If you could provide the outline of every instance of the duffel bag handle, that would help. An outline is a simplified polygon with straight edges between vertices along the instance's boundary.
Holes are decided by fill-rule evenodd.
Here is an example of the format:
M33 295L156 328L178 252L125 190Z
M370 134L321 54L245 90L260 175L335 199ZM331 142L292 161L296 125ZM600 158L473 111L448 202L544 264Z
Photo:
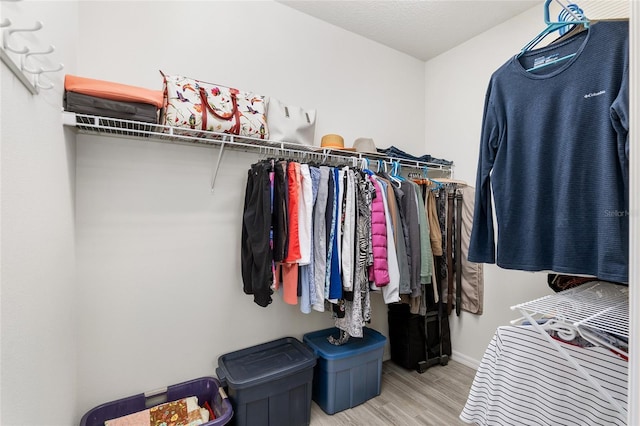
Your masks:
M201 86L200 85L199 92L204 109L202 116L202 130L207 130L207 110L216 117L222 120L230 120L235 117L237 121L231 129L231 133L238 134L240 126L238 108L236 96L239 90L230 88L230 94L232 102L232 111L227 114L221 114L215 111L208 101L207 96L206 89Z

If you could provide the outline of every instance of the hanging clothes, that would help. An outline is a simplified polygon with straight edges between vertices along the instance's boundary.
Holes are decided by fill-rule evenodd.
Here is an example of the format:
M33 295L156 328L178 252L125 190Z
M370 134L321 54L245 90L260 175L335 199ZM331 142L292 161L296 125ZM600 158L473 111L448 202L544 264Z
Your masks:
M330 170L328 184L328 195L327 204L325 212L327 244L327 253L325 273L325 299L329 300L331 291L332 258L334 249L335 227L336 197L336 186L334 170L332 167Z
M330 312L336 325L343 333L334 343L338 344L352 336L362 336L362 329L371 319L370 291L380 292L386 304L400 302L401 282L406 279L406 294L426 294L424 288L432 270L430 251L429 229L424 200L415 184L408 181L391 180L384 174L377 175L350 167L315 166L294 161L267 160L253 164L248 174L243 223L242 263L243 267L243 288L264 306L270 304L273 291L282 291L283 301L288 304L299 304L301 312L308 314L313 310ZM267 243L266 262L254 263L251 240L259 235L267 235L262 241ZM249 222L263 219L259 226L267 232L255 233ZM261 288L251 280L258 273L261 281L268 283ZM411 300L421 302L422 298L416 296ZM413 263L409 264L409 255L414 256ZM269 301L262 301L266 295Z
M288 226L289 232L287 256L284 262L291 263L298 262L301 258L300 239L299 229L300 211L301 180L300 169L300 164L296 162L290 161L287 166L288 188L288 217L289 221Z
M479 315L483 314L484 288L484 283L483 264L469 261L468 257L473 221L473 217L475 197L475 188L470 186L464 186L458 189L462 195L461 218L461 257L460 255L461 271L461 288L462 294L461 309L465 311Z
M288 192L287 165L286 161L274 162L274 173L272 223L273 251L273 260L276 262L282 262L286 258L288 249L288 236L289 232L288 225Z
M342 282L344 291L349 292L353 292L354 272L354 256L355 234L355 224L356 220L355 209L356 204L355 199L356 195L355 178L354 171L348 167L343 168L345 188L345 195L343 198L343 215L341 252Z
M272 301L271 296L272 292L271 287L273 280L273 273L271 268L272 258L270 243L271 221L271 194L269 174L271 168L269 163L257 163L249 169L245 195L242 228L241 257L241 273L243 281L243 291L254 296L255 303L264 307L269 305Z
M296 262L300 265L306 265L310 264L311 248L312 217L313 211L313 195L311 177L309 165L300 163L300 171L299 202L299 214L298 229L300 252L300 259Z
M406 180L399 183L404 194L402 201L401 209L406 219L408 234L407 256L409 264L411 297L413 298L421 296L420 280L421 258L420 233L416 197L416 193L412 183Z
M336 317L335 326L344 332L340 340L331 342L335 344L343 344L348 336L363 337L362 329L371 317L371 311L369 295L369 282L367 277L369 253L370 234L371 188L367 185L371 184L365 177L358 173L353 173L355 202L355 232L357 244L354 256L353 299L344 301L345 314L342 318Z
M427 209L429 226L431 246L433 256L442 256L443 253L442 248L442 236L436 206L436 198L432 190L427 190Z
M420 231L419 235L420 239L421 255L420 284L424 284L431 283L432 267L432 252L431 247L429 223L427 219L426 207L422 192L417 184L413 183L416 195L416 206Z
M399 290L400 294L411 294L411 275L409 254L407 247L409 247L409 230L407 223L406 214L403 207L405 205L404 196L404 192L397 184L392 182L390 177L385 173L379 173L380 176L384 177L387 181L394 194L397 216L396 220L398 224L397 228L396 249L398 260L400 276Z
M430 191L427 197L433 197L432 208L427 200L429 214L436 220L446 225L439 227L442 236L440 241L432 241L432 246L444 248L441 256L434 255L434 278L442 284L442 296L447 305L448 315L455 306L458 316L461 310L480 315L483 311L484 285L483 264L468 261L468 253L473 217L473 205L475 197L475 189L462 182L456 183L443 178L444 185L439 189ZM440 214L435 218L436 208Z
M374 187L371 211L371 236L373 248L373 264L369 270L369 280L373 282L377 287L382 287L388 284L390 280L388 268L387 237L385 209L382 194L382 186L373 176L368 177Z
M311 199L309 205L310 214L308 219L310 224L310 245L309 264L300 266L301 281L301 295L300 308L303 313L310 313L314 304L316 303L317 297L315 282L315 263L314 230L313 225L314 223L313 212L316 201L319 188L320 174L319 168L315 167L308 167L309 171L309 176L311 184ZM303 170L303 177L306 173Z
M326 216L327 202L329 194L329 182L330 168L322 165L319 169L320 175L316 200L314 207L314 216L313 220L314 226L314 280L316 297L312 305L313 309L320 312L324 312L325 288L327 257L328 250L327 245L327 225Z
M333 204L332 224L330 258L328 261L328 269L330 270L329 281L329 290L328 299L331 301L336 301L342 297L342 282L339 253L341 231L341 216L340 218L342 199L342 182L340 178L340 171L336 167L333 171L334 193Z
M385 304L395 303L400 301L399 288L400 274L397 255L395 247L395 241L391 210L392 208L388 196L388 192L387 183L382 179L376 176L376 179L382 187L381 195L385 211L389 213L385 215L386 223L387 251L387 262L389 279L389 283L381 288Z
M629 21L601 21L565 41L527 52L511 59L493 73L486 92L477 177L474 221L468 257L473 262L494 263L503 268L531 271L552 271L568 274L585 274L609 281L627 283L629 258L628 170L629 90ZM570 54L576 55L567 60L535 70L529 70L541 62ZM492 203L495 207L498 230L496 244L494 237Z

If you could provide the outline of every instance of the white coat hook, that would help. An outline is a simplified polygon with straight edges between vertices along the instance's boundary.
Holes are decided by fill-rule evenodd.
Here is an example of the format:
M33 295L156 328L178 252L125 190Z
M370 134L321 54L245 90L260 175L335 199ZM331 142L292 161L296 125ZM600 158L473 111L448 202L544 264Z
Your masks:
M14 28L8 29L4 31L3 41L3 45L4 49L5 49L18 54L25 54L30 50L26 46L21 49L12 48L9 44L9 39L12 34L16 32L34 32L39 30L43 28L43 25L41 21L36 21L33 28Z
M56 68L48 69L39 68L38 72L36 73L40 74L45 73L49 73L58 72L64 69L64 66L61 62Z
M42 84L40 80L40 73L38 73L37 75L36 73L34 80L34 84L37 89L41 89L48 90L53 88L55 84L51 83L47 84L49 85Z
M35 55L47 55L53 53L55 50L55 46L51 45L45 50L41 51L30 51L24 54L21 58L21 70L34 74L36 74L41 72L45 72L40 68L40 69L29 68L26 63L29 57Z
M5 18L0 21L0 28L8 27L13 23L7 18Z

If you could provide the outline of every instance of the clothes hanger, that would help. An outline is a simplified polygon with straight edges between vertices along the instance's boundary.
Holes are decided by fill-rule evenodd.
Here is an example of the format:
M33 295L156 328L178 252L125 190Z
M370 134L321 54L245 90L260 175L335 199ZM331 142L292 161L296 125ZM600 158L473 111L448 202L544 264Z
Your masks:
M555 0L567 13L560 16L558 22L551 22L549 15L549 6L552 0L545 0L544 9L544 20L547 25L545 29L542 31L521 49L520 53L515 58L519 58L526 52L531 50L550 34L569 25L577 26L581 26L585 29L588 29L590 22L584 15L577 15L559 0ZM574 57L576 53L572 53L564 56L527 69L530 72L550 65L555 64ZM575 18L572 20L568 20L568 16Z
M429 178L430 186L429 189L432 191L438 191L444 187L444 184L438 180L431 178Z
M556 44L574 36L582 32L588 28L583 25L575 25L575 26L558 38L550 43L549 45L551 45ZM596 22L591 20L590 25L592 25Z
M361 168L363 172L370 176L374 175L373 171L370 170L369 160L366 158L362 157L361 160Z
M574 36L588 28L583 25L577 24L572 26L567 30L565 26L558 30L561 35L560 37L548 44L550 45L555 44L563 41L569 38ZM574 13L574 18L582 19L586 19L584 12L577 4L571 3L566 6L568 10ZM558 19L562 21L571 21L570 17L572 17L566 9L564 9L559 13ZM593 25L596 21L590 21L589 26Z
M451 183L460 185L467 186L467 184L465 181L461 180L454 179L450 178L441 178L440 181L442 183Z
M393 161L392 164L391 174L389 176L392 182L396 183L398 187L400 187L402 182L406 179L400 175L400 165L398 161Z

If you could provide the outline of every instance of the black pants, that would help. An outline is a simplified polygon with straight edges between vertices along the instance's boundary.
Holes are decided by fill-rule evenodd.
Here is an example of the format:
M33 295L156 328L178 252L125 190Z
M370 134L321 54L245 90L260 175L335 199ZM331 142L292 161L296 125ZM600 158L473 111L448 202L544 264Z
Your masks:
M273 276L271 267L272 263L272 253L270 245L271 211L269 171L271 167L269 162L255 163L248 172L242 226L241 263L241 268L243 283L243 289L246 294L253 294L255 303L264 308L272 302L271 296L272 292L271 287Z
M287 257L288 245L288 198L287 162L285 161L275 162L273 213L272 219L273 231L273 257L276 262L282 262Z

